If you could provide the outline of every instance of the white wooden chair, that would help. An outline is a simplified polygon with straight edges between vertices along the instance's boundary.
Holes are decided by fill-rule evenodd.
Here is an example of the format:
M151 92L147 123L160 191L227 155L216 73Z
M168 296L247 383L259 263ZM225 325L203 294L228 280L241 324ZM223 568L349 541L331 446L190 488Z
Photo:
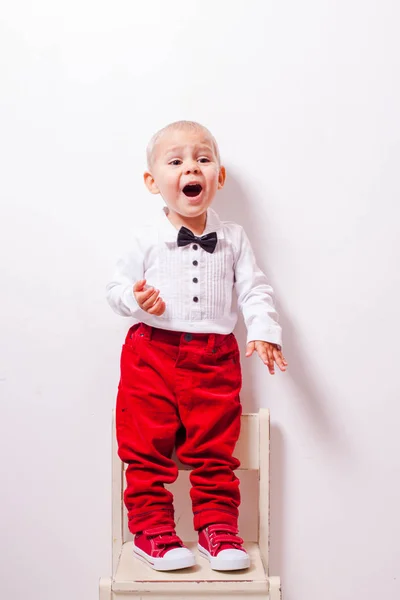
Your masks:
M241 460L241 467L236 472L241 482L241 493L242 499L239 522L240 535L245 541L245 547L251 558L251 566L247 570L235 572L219 572L211 570L208 562L197 552L197 535L192 526L189 473L186 467L180 464L178 481L168 487L174 494L176 529L178 534L197 556L197 566L179 571L165 572L155 571L133 556L132 537L127 527L126 511L123 502L124 477L125 467L118 457L113 425L112 494L112 576L100 579L100 600L131 600L135 599L164 600L172 599L195 600L248 600L252 598L267 600L281 600L280 579L269 575L269 411L262 408L258 414L246 414L242 416L241 435L234 454Z

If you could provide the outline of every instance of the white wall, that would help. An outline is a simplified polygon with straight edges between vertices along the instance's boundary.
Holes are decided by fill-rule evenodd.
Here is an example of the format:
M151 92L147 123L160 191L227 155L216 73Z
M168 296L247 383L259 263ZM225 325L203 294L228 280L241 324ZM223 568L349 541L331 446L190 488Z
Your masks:
M91 1L14 0L3 7L0 27L1 179L1 352L0 356L2 492L1 579L9 600L96 600L98 577L110 573L110 414L116 392L120 343L129 323L111 312L104 299L104 287L121 246L125 244L134 221L160 204L143 189L144 148L153 131L174 119L193 118L209 126L218 139L230 180L215 203L222 216L240 221L251 235L259 260L276 288L290 370L271 378L256 357L245 363L244 409L272 408L272 572L282 575L286 600L395 600L400 597L400 463L398 355L399 329L399 272L400 44L398 33L400 9L395 0L255 1ZM237 332L243 347L243 326Z

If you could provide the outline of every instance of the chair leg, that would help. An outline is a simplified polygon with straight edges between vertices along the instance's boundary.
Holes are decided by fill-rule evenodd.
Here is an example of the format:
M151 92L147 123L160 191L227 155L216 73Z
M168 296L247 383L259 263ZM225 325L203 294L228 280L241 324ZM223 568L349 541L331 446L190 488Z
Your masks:
M111 578L100 578L99 585L99 600L112 600L111 589Z
M272 576L274 577L269 577L269 600L282 600L282 595L280 577L276 576Z

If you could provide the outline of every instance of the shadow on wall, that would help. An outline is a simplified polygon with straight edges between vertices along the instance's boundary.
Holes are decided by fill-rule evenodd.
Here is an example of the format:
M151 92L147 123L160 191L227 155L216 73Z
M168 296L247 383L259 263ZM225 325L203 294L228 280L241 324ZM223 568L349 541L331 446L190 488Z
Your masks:
M334 447L334 456L340 461L349 461L350 449L336 415L329 411L332 391L323 386L323 377L314 374L312 356L307 356L300 336L295 327L286 314L283 297L274 281L269 280L276 293L276 304L284 334L284 353L290 365L286 375L292 385L291 401L299 419L299 427L311 429L319 441L321 449L325 448L331 455ZM283 431L275 422L271 424L271 543L270 572L281 576L284 584L285 580L284 547L285 543L286 501L285 487L286 467L284 436ZM268 276L269 266L265 256L268 257L268 232L261 228L257 210L238 179L229 170L225 186L218 194L215 201L215 208L223 220L231 220L243 226L253 246L259 266ZM253 388L253 372L255 360L243 360L246 343L246 329L241 318L235 331L242 354L243 378L242 400L245 412L258 411L260 403ZM264 257L256 250L260 248L264 249Z
M223 189L218 192L215 201L215 209L223 220L233 221L241 225L244 229L250 240L256 255L257 261L261 269L268 275L268 266L256 250L265 245L266 236L256 224L258 220L256 210L252 205L251 200L246 194L245 190L233 173L227 168L228 173L226 183ZM258 358L254 355L249 359L245 359L246 341L246 329L242 318L240 318L236 327L235 332L241 352L242 359L243 381L243 385L241 397L245 412L249 412L258 411L259 405L253 389L253 375L254 361ZM274 287L273 281L271 284Z
M214 203L215 209L223 221L233 221L242 226L248 235L254 247L258 247L255 237L257 229L253 226L253 222L256 218L254 211L252 213L250 204L244 190L233 174L228 170L228 174L224 188L218 192ZM246 350L246 328L241 317L234 331L238 341L242 360L243 385L241 396L243 407L245 412L250 412L257 411L258 409L253 388L252 368L251 363L254 356L249 360L244 358ZM234 301L236 306L236 297Z
M285 521L284 506L284 457L283 436L281 430L275 425L271 425L271 521L271 529L270 533L271 541L270 574L280 575L284 579L284 541L285 537L284 526ZM228 169L228 175L225 186L218 194L215 201L215 208L223 220L230 220L242 225L251 242L256 254L257 261L261 269L268 275L268 266L256 250L262 247L268 247L268 236L260 228L256 210L240 183ZM235 332L242 355L243 385L241 397L245 412L258 411L260 403L253 388L253 382L254 356L249 360L244 359L246 344L246 330L243 319L239 319ZM282 312L280 304L277 300L277 307L282 325L286 330L286 320ZM274 289L274 284L271 280L271 284ZM287 336L285 330L285 341Z
M285 377L289 378L294 387L294 400L301 403L300 411L296 405L297 413L309 419L307 425L315 430L315 434L326 445L334 446L337 457L349 459L349 449L336 415L326 409L331 405L331 391L319 383L318 376L313 373L313 365L312 356L306 355L299 335L295 327L288 317L284 307L284 298L275 282L269 276L269 264L257 249L262 247L265 251L263 256L268 256L268 231L261 229L257 210L234 173L227 169L228 174L225 186L217 195L215 202L215 208L223 220L230 220L238 223L243 226L253 246L259 266L267 275L276 294L276 306L283 329L284 354L288 361L289 367ZM235 331L242 354L243 378L242 399L245 411L257 411L259 406L252 388L254 360L243 360L246 344L246 329L241 318Z

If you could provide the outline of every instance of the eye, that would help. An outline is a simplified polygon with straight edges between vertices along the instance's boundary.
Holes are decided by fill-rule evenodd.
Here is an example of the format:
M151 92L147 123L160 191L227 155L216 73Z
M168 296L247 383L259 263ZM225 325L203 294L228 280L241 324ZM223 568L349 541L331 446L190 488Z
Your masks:
M201 163L207 163L211 161L206 157L202 157L197 160Z
M177 166L183 163L182 162L180 159L179 159L174 159L168 163L171 165Z

